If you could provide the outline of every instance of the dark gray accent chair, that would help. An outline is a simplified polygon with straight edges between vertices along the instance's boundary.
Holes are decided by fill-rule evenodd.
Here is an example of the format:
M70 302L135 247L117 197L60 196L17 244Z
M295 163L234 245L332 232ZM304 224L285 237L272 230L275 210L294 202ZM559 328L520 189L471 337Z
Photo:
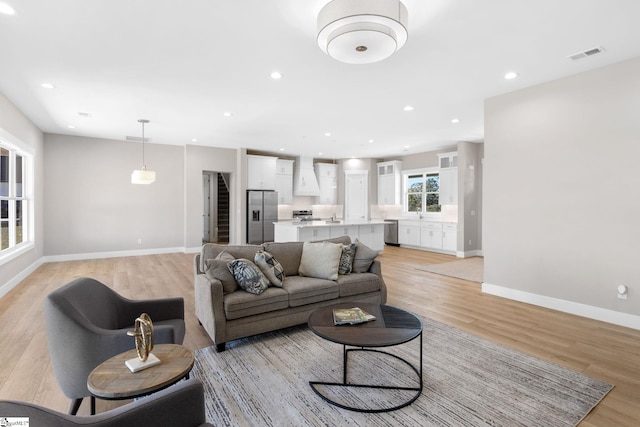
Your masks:
M179 427L214 426L206 422L205 417L204 395L202 383L195 379L191 379L177 384L150 396L97 415L87 416L76 416L60 413L31 403L12 401L0 401L0 417L28 417L31 426L61 427L89 425L95 427L144 427L165 426Z
M44 308L48 345L55 377L63 393L72 400L69 414L75 415L84 397L90 396L87 386L88 376L92 370L104 361L125 351L135 348L135 341L125 333L134 328L135 319L143 313L148 313L154 323L154 342L158 344L167 343L182 344L185 335L184 306L184 298L172 298L145 300L130 300L123 297L107 286L97 280L89 278L79 278L50 293L45 300ZM95 398L91 396L91 414L95 414Z

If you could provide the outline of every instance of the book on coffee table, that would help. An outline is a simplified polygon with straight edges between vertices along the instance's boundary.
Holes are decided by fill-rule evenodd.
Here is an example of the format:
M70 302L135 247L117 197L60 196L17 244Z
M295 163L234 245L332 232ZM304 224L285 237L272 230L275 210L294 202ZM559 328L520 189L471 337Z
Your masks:
M352 325L366 322L370 321L375 320L375 316L372 315L357 307L347 308L333 309L334 325Z

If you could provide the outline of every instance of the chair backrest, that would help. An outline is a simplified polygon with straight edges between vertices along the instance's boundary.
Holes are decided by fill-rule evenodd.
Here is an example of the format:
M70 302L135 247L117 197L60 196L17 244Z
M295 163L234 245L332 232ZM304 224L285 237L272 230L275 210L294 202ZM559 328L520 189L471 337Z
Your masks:
M105 285L91 278L79 278L50 293L45 300L44 308L48 345L55 377L64 394L71 399L78 399L90 395L86 384L89 373L98 365L112 356L133 347L133 340L122 337L122 341L126 340L126 347L114 345L113 338L105 334L106 330L117 329L120 296Z
M54 291L47 296L47 302L56 305L66 316L74 319L75 321L83 323L90 323L102 329L119 329L118 319L120 296L110 288L102 283L94 279L84 277L75 280Z
M108 411L92 416L73 416L54 411L31 403L12 401L0 401L0 417L28 417L30 425L35 426L60 427L89 425L93 427L163 426L182 427L211 426L205 423L204 394L202 383L195 379L190 379L147 397Z

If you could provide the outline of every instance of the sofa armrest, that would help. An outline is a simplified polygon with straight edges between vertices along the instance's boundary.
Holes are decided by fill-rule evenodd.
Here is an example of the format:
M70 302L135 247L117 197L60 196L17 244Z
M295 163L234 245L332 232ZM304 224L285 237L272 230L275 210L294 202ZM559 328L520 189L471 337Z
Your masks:
M381 284L380 286L381 298L381 304L386 304L387 298L387 289L386 284L383 277L381 267L381 262L378 260L374 260L369 268L368 272L373 273L379 276Z
M194 257L194 278L195 306L196 316L211 338L217 345L226 342L226 319L224 311L223 288L221 281L217 280L212 280L205 274L199 270L199 254Z

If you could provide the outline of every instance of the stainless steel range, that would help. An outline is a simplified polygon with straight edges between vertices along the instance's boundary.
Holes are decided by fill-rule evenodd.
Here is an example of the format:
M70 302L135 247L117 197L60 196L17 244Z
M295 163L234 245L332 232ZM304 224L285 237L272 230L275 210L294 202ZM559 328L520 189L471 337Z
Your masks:
M292 216L295 222L296 221L312 221L313 219L313 214L312 210L293 210Z

